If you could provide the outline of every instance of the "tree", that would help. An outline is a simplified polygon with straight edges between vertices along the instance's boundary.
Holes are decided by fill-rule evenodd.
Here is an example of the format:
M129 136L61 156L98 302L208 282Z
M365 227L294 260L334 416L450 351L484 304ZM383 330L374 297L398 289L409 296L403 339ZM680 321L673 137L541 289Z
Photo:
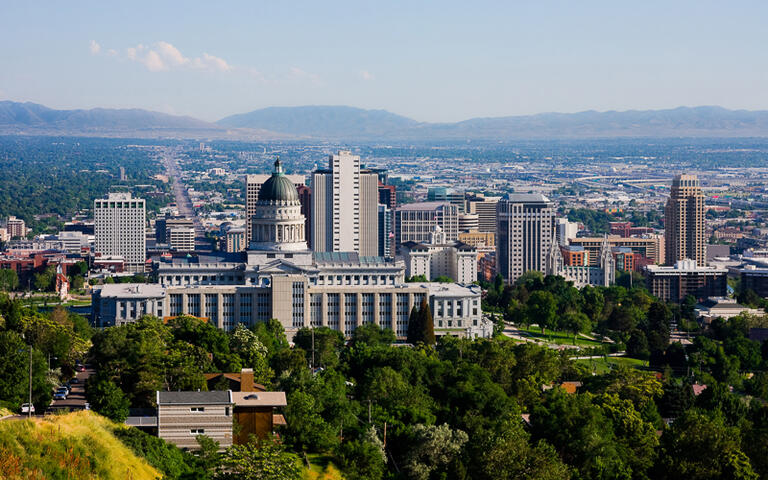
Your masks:
M356 328L352 333L350 341L350 346L364 345L373 346L388 346L395 342L396 338L394 333L391 329L385 328L381 328L375 324L365 324Z
M267 439L261 441L248 443L241 445L233 445L224 451L221 457L221 465L216 476L216 480L302 480L302 472L299 466L299 459L295 454L286 452L283 446L275 439Z
M510 480L522 478L527 478L541 480L558 480L571 478L568 466L563 463L552 446L543 441L531 445L529 434L524 430L522 422L514 418L507 418L494 428L483 431L479 436L476 469L480 472L479 478L491 478L501 480Z
M287 440L291 442L294 448L302 450L315 449L321 451L330 449L337 444L338 440L335 429L326 422L320 414L320 407L318 399L303 391L297 391L288 394L288 404L285 410L285 417L287 422L286 433Z
M407 455L403 468L408 474L408 478L419 480L428 480L436 471L440 471L449 465L461 452L464 445L468 440L468 435L461 430L451 429L449 425L445 424L439 426L418 424L413 429L413 444Z
M5 291L13 291L17 289L19 285L19 281L18 276L15 270L9 269L0 269L0 290Z
M540 326L543 335L546 328L556 328L556 314L557 302L551 292L540 290L533 292L528 300L526 308L526 313L529 324L536 323Z
M113 382L105 378L97 376L89 380L86 387L86 391L87 397L92 409L98 413L107 417L116 422L123 423L129 414L130 402L121 389Z
M28 401L29 389L29 362L30 348L18 333L10 331L0 331L0 399L16 407L21 404ZM32 401L40 411L44 411L52 397L51 391L52 387L47 378L47 364L45 359L38 349L32 349Z
M344 344L344 337L341 332L325 327L309 328L305 327L298 330L293 340L295 345L307 353L307 363L311 362L314 346L314 357L315 363L314 367L320 366L326 368L333 368L337 366L339 361L339 353Z
M673 480L682 479L698 480L723 478L758 479L740 447L741 442L738 428L726 426L722 415L702 412L692 409L677 418L669 430L665 431L661 439L661 451L656 478Z
M33 279L33 283L36 290L41 291L48 291L52 289L54 284L55 274L54 268L51 265L42 272L34 274Z
M377 445L365 440L354 440L341 444L336 455L339 465L344 473L344 478L351 480L377 480L382 478L386 470L386 459L383 454L383 450Z
M577 336L580 332L589 331L591 323L590 319L583 312L568 312L563 318L563 327L574 335L573 345L576 345L576 340Z
M414 304L410 313L408 322L407 337L407 342L415 345L417 343L422 340L423 329L421 325L421 317L418 308Z
M230 350L234 353L238 354L243 361L245 366L253 369L254 373L254 381L267 386L270 385L274 372L270 369L267 358L268 352L267 348L263 345L256 334L239 323L230 335Z
M433 279L433 282L442 283L453 283L454 281L451 277L444 275L439 275Z
M419 323L421 328L421 332L420 336L422 341L427 345L434 345L435 343L434 323L430 307L425 296L422 300L419 312Z

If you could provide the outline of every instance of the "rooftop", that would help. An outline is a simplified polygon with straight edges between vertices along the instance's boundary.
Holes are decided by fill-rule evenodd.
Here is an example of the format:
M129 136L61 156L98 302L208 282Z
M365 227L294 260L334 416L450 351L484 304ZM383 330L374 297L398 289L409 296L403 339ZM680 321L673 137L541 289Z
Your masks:
M156 284L129 283L123 284L105 284L99 289L101 298L109 297L122 298L136 298L161 297L165 295L165 288L160 285Z
M440 201L434 201L432 202L423 202L411 203L398 206L396 210L403 211L409 211L432 210L436 210L442 207L450 205L450 202Z
M232 404L232 392L228 390L225 391L157 391L157 405L186 405L209 404Z
M232 392L232 398L236 406L241 407L283 407L287 405L286 396L284 392Z
M550 199L544 195L538 194L508 194L508 200L513 203L549 203Z

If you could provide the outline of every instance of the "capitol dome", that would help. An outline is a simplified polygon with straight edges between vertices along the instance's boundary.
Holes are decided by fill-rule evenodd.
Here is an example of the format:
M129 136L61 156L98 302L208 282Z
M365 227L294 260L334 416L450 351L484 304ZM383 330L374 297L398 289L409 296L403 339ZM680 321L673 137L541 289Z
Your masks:
M270 202L288 204L299 204L299 196L295 185L283 174L281 163L278 157L274 164L275 168L271 177L263 183L259 191L258 202Z

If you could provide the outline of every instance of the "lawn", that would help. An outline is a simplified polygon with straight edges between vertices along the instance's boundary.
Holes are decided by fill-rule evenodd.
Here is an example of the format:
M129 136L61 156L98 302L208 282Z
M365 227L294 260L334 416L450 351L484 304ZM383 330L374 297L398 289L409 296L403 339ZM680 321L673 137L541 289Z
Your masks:
M600 374L608 373L611 369L621 365L627 366L639 369L647 369L647 362L643 360L627 357L602 357L604 358L580 360L574 360L574 362L585 365L592 369L595 373Z
M528 336L539 341L564 345L573 345L574 341L573 334L569 332L546 330L546 335L542 335L541 329L538 327L530 326L526 327L518 324L514 327L523 332ZM605 343L598 340L593 340L577 335L575 344L578 346L589 347L594 347L604 345Z

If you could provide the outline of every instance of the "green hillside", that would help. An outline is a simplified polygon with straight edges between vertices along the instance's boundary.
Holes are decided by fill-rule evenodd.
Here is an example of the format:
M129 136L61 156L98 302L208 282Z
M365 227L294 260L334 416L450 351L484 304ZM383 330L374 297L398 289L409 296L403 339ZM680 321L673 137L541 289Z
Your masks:
M152 480L161 478L161 474L144 460L138 457L112 433L115 429L124 428L96 414L86 411L29 420L7 420L0 422L0 478L9 480L24 479L115 479Z

